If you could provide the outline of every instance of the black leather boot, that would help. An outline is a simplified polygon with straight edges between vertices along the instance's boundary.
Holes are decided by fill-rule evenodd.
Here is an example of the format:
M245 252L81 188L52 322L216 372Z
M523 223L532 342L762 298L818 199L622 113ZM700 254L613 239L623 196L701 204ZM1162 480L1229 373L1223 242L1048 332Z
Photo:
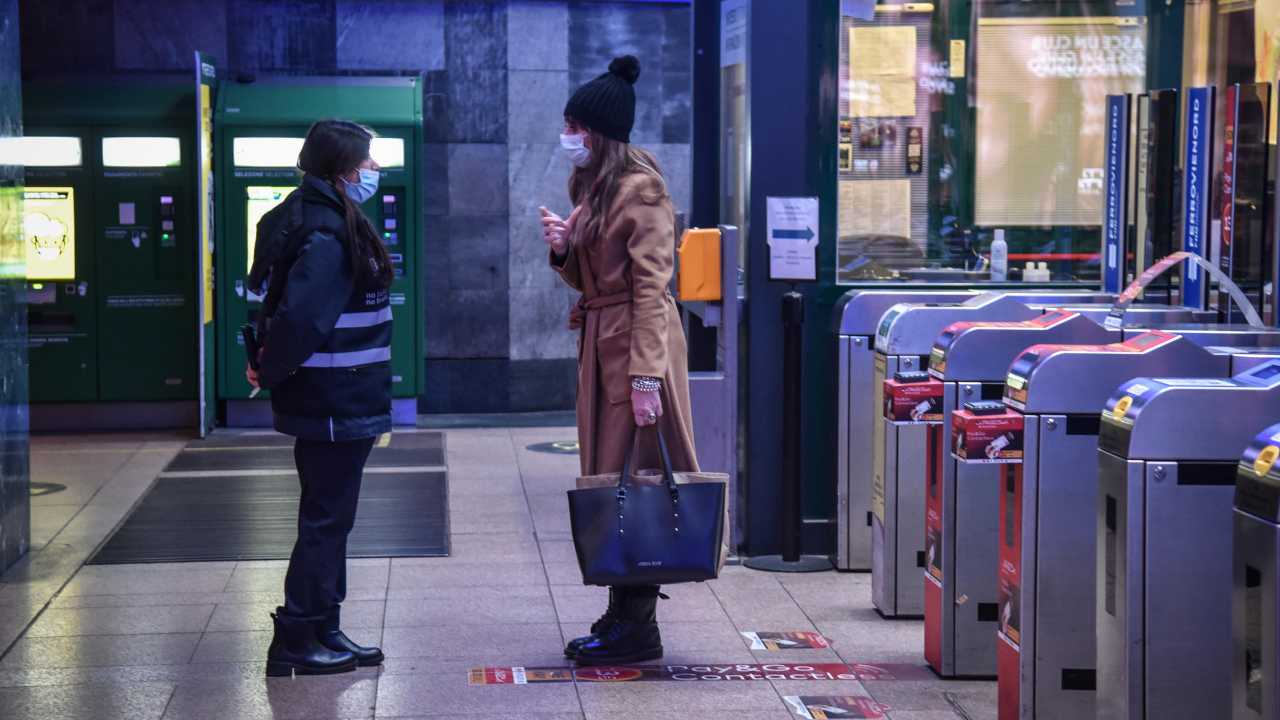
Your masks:
M336 652L347 652L355 656L358 666L363 667L380 665L384 661L384 656L380 648L361 646L352 641L340 628L340 609L326 619L319 631L321 643L326 647Z
M604 631L581 646L574 660L580 665L591 666L628 664L661 658L663 654L661 638L656 619L656 606L659 595L657 586L620 588L618 618Z
M620 596L621 588L610 587L608 605L602 616L591 625L589 634L572 640L567 644L564 653L567 658L574 658L582 646L593 640L598 635L606 631L614 622L618 614L618 600Z
M350 652L332 650L320 642L318 624L311 620L288 617L282 613L283 608L278 608L277 613L271 614L274 624L274 635L268 651L266 675L270 677L297 675L312 675L340 673L354 670L357 665L356 657Z

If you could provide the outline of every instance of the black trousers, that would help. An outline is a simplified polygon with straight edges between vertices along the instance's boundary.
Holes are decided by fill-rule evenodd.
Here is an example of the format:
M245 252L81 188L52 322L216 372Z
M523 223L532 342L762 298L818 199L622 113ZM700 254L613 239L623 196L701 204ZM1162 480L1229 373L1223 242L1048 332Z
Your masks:
M311 441L298 438L295 443L294 454L301 485L297 539L291 556L285 581L285 614L292 617L318 620L335 619L346 593L346 561L347 539L354 523L364 467L377 438L338 442Z

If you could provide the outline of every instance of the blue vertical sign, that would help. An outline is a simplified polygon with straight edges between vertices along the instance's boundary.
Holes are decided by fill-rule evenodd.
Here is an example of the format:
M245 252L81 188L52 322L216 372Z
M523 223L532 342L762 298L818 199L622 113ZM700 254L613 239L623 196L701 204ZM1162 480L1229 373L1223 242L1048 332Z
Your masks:
M1205 257L1208 251L1209 207L1209 180L1212 173L1212 157L1213 121L1215 102L1213 87L1196 87L1187 89L1186 124L1184 154L1184 186L1183 250ZM1203 271L1195 262L1185 261L1182 270L1182 305L1197 309L1206 309L1207 285Z
M1103 211L1102 254L1101 260L1104 292L1121 293L1123 278L1123 249L1127 223L1126 212L1126 190L1129 118L1129 95L1108 95L1107 100L1105 139L1105 191Z

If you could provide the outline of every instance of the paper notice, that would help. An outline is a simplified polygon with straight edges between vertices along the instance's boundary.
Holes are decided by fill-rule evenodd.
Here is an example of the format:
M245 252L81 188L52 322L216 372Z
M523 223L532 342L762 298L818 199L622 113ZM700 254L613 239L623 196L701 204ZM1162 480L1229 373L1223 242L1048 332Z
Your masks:
M850 82L850 115L857 117L908 117L916 115L916 82L914 78L901 78L882 77L869 79L855 79Z
M894 180L853 180L840 182L838 198L839 238L875 235L884 235L905 238L911 238L911 188L909 179Z
M909 26L888 27L856 27L850 29L850 78L864 78L881 76L916 77L916 28Z

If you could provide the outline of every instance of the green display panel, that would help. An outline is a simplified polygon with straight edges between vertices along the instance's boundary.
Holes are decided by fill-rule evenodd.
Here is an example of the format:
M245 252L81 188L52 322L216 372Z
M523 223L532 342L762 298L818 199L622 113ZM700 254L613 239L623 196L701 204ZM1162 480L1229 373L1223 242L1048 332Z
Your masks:
M36 163L27 165L24 228L28 236L31 397L32 403L195 401L197 394L196 234L193 160L193 89L188 85L149 81L75 82L48 81L23 85L26 134L35 138L26 149Z
M304 78L288 81L222 85L216 118L216 161L218 165L217 270L219 400L247 400L251 389L244 377L245 355L239 326L256 320L263 299L249 290L245 280L251 268L257 221L297 186L302 178L296 168L297 156L310 123L319 118L341 117L370 126L378 135L370 154L383 166L379 192L361 207L387 243L397 272L390 294L395 321L392 345L393 396L410 399L421 393L423 368L421 295L419 261L421 231L420 154L422 131L421 83L419 78Z

